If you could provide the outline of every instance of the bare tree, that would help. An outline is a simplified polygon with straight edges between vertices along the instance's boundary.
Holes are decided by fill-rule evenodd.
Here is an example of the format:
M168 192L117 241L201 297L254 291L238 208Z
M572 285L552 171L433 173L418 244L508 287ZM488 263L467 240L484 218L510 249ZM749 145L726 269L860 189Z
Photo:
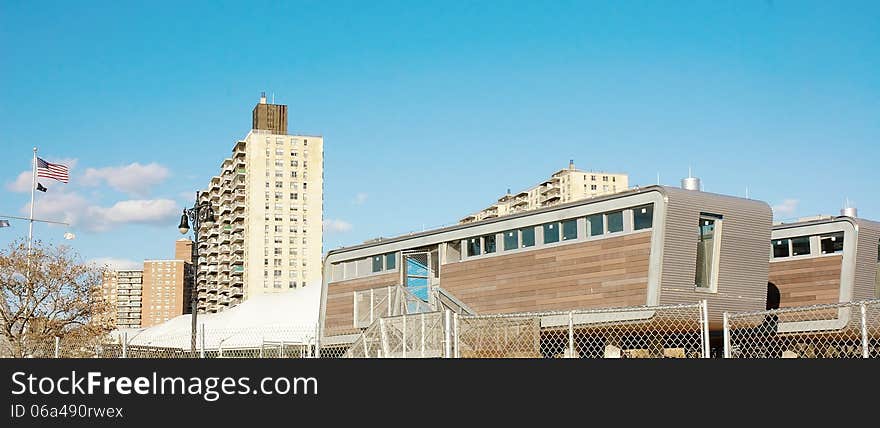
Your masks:
M50 357L54 355L55 336L68 343L86 344L104 338L113 327L108 307L101 293L101 285L104 268L81 262L79 256L67 246L52 246L36 241L29 253L26 243L16 241L0 254L0 324L0 356L25 357Z

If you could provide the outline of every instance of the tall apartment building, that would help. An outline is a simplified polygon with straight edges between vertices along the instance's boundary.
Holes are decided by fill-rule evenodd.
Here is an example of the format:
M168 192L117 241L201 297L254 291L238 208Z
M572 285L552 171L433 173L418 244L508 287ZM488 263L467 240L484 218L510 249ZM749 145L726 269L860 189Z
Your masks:
M232 156L222 161L220 174L212 178L208 189L200 193L200 200L211 202L215 215L215 223L210 227L201 224L200 233L197 288L200 312L217 312L236 305L251 296L266 293L276 293L295 288L321 278L323 197L323 136L287 135L286 105L267 104L263 95L253 111L252 130L233 146Z
M559 204L620 192L628 189L628 174L585 171L576 169L573 161L570 161L568 169L563 169L556 172L548 180L516 194L507 193L494 204L485 209L461 219L458 223L467 223L527 211L553 206Z
M162 323L170 319L185 313L190 313L192 278L192 265L182 260L145 260L143 274L143 295L142 326L147 327Z
M175 243L175 251L174 260L182 260L186 262L191 264L193 256L193 243L190 239L184 238L180 238Z
M138 328L142 326L142 290L143 270L122 270L116 271L108 270L103 273L102 284L102 291L104 299L111 306L110 313L110 321L118 328Z

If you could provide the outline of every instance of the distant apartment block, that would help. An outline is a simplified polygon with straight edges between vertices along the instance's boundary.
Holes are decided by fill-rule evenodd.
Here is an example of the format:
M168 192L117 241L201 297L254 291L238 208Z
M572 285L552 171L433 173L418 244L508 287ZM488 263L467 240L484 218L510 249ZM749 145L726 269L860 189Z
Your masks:
M193 243L190 239L182 238L175 241L175 251L174 260L182 260L188 263L192 263L193 253Z
M104 300L111 306L110 313L110 321L118 328L138 328L142 326L142 292L143 270L125 270L113 271L109 270L104 272L102 283L102 292Z
M162 323L177 316L190 312L192 277L192 265L182 260L145 260L144 264L143 277L143 296L142 327L147 327Z
M252 129L245 138L234 145L231 156L222 162L220 174L212 178L208 188L200 194L200 199L212 203L216 222L210 227L201 224L200 233L197 288L200 312L217 312L236 305L252 295L283 292L321 279L323 195L323 137L287 134L287 111L285 105L267 104L264 95L253 111Z
M589 198L617 193L628 189L628 174L585 171L576 169L572 160L567 169L560 170L555 173L547 180L537 185L516 194L509 193L499 198L498 202L478 212L461 219L459 223L468 223L557 205Z

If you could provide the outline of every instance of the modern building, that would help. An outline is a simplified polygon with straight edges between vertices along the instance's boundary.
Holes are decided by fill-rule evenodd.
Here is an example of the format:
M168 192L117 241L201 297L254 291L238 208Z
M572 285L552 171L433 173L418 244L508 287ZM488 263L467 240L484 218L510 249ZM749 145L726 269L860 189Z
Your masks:
M167 320L186 313L190 313L191 303L192 265L182 260L145 260L143 274L143 297L142 326L147 327L163 323Z
M556 172L548 180L516 194L507 193L494 204L487 208L461 219L459 223L468 223L557 205L620 192L628 189L628 174L585 171L576 169L573 161L570 161L568 169L563 169Z
M363 330L379 318L394 314L388 301L393 297L392 289L401 289L423 301L426 310L459 309L475 314L495 314L694 303L707 300L709 328L720 331L723 311L764 310L769 260L766 251L772 224L772 211L766 202L699 191L699 187L650 186L483 220L329 251L325 259L321 304L322 343L346 344L357 340Z
M856 212L852 210L840 216L820 216L791 223L780 223L773 226L770 254L769 286L775 288L779 296L778 308L837 303L876 298L880 298L880 223L856 217Z
M303 134L287 135L286 105L267 104L264 95L253 111L252 129L245 138L235 143L231 156L222 162L220 173L211 179L209 187L200 194L200 201L210 201L215 213L215 223L209 227L202 223L200 231L197 290L200 312L217 312L236 305L251 296L267 293L279 293L302 286L312 280L321 280L323 200L323 137Z
M142 326L142 292L143 270L107 270L103 272L102 285L103 300L111 306L110 313L110 322L118 328L138 328Z

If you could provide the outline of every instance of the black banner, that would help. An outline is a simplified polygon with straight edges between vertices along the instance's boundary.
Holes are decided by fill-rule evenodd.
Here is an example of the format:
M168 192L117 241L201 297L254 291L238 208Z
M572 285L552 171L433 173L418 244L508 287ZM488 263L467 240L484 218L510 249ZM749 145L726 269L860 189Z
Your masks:
M640 421L656 423L677 418L720 417L723 408L733 417L770 411L767 417L782 416L785 409L825 408L872 409L873 394L858 393L861 388L876 389L877 363L863 361L603 360L452 360L194 359L185 360L135 359L0 359L7 406L3 426L168 426L258 426L287 426L310 422L335 426L353 418L366 426L420 425L427 418L458 426L470 426L476 420L522 425L527 419L553 425L565 422L611 418L627 425ZM788 422L804 413L786 413Z

